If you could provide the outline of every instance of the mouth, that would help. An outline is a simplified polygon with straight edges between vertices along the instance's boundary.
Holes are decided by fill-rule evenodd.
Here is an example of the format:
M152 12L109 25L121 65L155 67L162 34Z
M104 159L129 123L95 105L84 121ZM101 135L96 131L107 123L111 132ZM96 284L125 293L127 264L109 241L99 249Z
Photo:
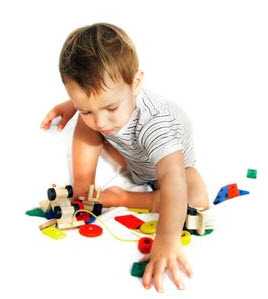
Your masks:
M101 134L105 135L109 135L113 134L114 130L106 130L104 131L100 131Z

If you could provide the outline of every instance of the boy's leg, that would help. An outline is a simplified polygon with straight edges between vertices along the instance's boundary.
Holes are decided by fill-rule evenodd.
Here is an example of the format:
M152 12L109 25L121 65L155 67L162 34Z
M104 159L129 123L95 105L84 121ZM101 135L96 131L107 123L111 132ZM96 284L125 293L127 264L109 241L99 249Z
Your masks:
M201 209L205 209L209 208L209 202L208 193L204 182L201 176L195 167L189 167L185 169L187 185L188 199L188 205L191 207Z
M146 208L155 212L159 212L160 196L160 190L156 190L151 192L135 192L123 190L122 188L116 187L111 187L102 192L104 206L124 206L132 208ZM192 207L201 209L205 209L209 208L209 203L208 196L205 185L200 175L197 170L191 167L186 169L186 174L188 198L188 205Z
M111 187L102 192L102 201L105 206L124 206L132 208L146 208L155 211L159 211L160 191L156 190L151 192L136 192L123 190L122 188L116 187ZM195 208L199 208L203 209L209 207L209 203L207 190L202 178L198 172L195 167L188 167L185 169L186 175L187 188L188 196L188 205ZM124 169L126 168L126 161L124 157L114 148L107 142L104 142L104 151L117 163Z

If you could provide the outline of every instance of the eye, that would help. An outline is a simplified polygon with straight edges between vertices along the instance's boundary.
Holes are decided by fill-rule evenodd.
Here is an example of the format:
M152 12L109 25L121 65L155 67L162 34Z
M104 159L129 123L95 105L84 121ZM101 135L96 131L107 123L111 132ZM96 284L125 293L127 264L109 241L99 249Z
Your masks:
M80 114L83 115L88 115L92 113L90 112L81 112L80 110Z
M114 111L119 107L114 107L116 108L110 108L106 110L110 111Z

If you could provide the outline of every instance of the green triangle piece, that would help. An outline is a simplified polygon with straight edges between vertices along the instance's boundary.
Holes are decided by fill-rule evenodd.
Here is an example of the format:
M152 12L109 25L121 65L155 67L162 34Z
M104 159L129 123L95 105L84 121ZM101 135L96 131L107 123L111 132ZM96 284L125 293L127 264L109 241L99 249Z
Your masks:
M26 211L25 214L29 216L33 216L46 218L46 214L44 213L42 209L38 208L34 208L34 209Z

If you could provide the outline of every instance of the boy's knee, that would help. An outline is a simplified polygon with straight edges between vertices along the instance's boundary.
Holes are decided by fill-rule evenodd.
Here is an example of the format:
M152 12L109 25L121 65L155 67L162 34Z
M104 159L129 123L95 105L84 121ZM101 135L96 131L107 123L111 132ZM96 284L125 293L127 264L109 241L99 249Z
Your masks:
M198 209L208 209L209 207L209 201L208 194L205 192L201 192L197 194L188 194L188 205L191 207Z

